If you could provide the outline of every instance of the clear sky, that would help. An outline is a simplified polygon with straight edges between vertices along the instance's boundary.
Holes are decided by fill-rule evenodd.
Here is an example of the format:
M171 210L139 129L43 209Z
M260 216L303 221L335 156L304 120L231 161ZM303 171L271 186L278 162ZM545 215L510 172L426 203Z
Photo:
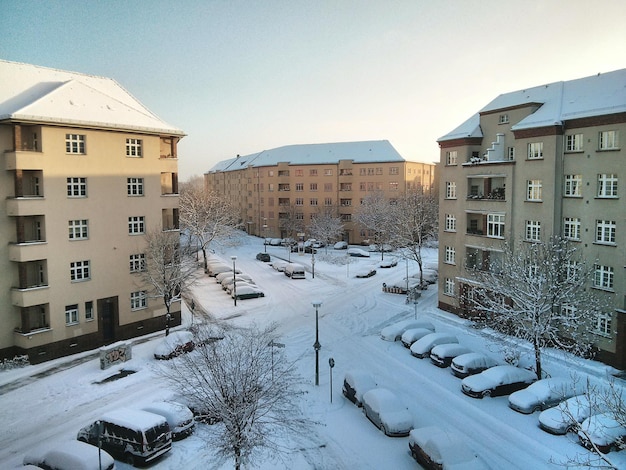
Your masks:
M440 158L436 139L455 128L499 94L557 81L579 78L626 67L626 1L618 0L139 0L0 0L0 58L10 60L114 78L157 115L188 134L179 145L179 168L181 180L207 171L220 160L291 144L387 139L408 160L431 162Z

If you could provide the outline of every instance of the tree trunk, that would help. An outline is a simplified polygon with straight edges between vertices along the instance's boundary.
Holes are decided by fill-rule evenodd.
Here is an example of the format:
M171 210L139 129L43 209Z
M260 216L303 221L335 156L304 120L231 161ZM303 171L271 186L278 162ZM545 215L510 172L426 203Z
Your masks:
M536 370L538 380L542 379L542 366L541 353L541 349L537 340L534 340L534 350L535 354Z
M202 246L202 250L204 266L204 271L206 272L208 268L207 257L206 249L205 246Z
M241 455L239 446L234 448L235 460L235 470L240 470L241 468Z

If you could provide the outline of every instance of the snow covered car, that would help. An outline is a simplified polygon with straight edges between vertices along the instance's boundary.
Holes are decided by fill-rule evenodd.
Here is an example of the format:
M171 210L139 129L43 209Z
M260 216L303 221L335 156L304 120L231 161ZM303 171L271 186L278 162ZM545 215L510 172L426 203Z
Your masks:
M555 377L539 380L526 388L513 393L509 397L509 407L512 409L521 413L528 414L555 406L560 402L581 392L581 390L570 380Z
M336 250L340 250L347 249L348 247L348 243L344 241L337 241L333 246L334 249Z
M404 320L391 325L386 327L381 330L381 338L386 341L398 341L406 330L413 328L423 328L430 329L434 331L434 326L430 322L422 320Z
M164 417L169 425L172 435L172 440L178 440L188 436L193 432L195 422L193 414L189 408L181 403L173 402L156 402L143 406L141 409Z
M412 356L419 358L424 358L429 357L432 349L436 346L441 344L458 343L456 336L446 333L432 333L421 338L411 345L410 350Z
M401 339L402 342L405 347L408 348L415 342L425 336L434 332L434 329L424 328L412 328L407 330L402 334Z
M354 257L370 257L370 254L366 251L362 249L358 248L349 248L347 251L348 255Z
M485 370L498 365L497 361L489 356L481 353L474 352L472 353L463 354L453 358L451 365L451 372L456 376L460 378L464 378L471 375L477 374Z
M601 413L590 416L583 421L578 432L580 444L589 449L592 449L592 444L596 446L600 452L605 453L610 452L612 448L617 447L619 442L623 442L626 438L626 427L614 418L613 413Z
M248 284L243 285L236 285L236 295L234 288L232 294L231 292L231 297L240 300L255 298L264 297L264 292L254 285Z
M275 261L271 263L272 268L279 272L284 272L285 268L288 263L288 262L280 260L275 260Z
M344 379L342 391L344 396L358 407L362 407L362 398L365 392L377 387L377 384L370 374L361 370L354 370L346 372Z
M373 276L376 274L376 270L372 267L365 267L365 268L358 270L355 276L357 278L368 278Z
M480 470L488 470L487 464L471 450L461 435L451 430L444 431L436 425L410 430L408 444L411 455L424 469L431 470L453 469Z
M270 255L267 253L264 252L256 254L256 258L257 260L265 262L269 262L271 259Z
M98 447L87 443L76 440L69 440L71 441L47 443L34 449L25 455L23 461L23 465L29 465L38 468L47 469L70 470L113 470L116 468L114 459L110 454L103 450L100 452L101 466L99 464L99 452Z
M606 405L595 400L591 400L589 395L581 394L567 399L561 402L557 405L543 411L539 415L539 427L545 431L554 434L561 435L575 430L576 426L592 415L601 413L606 411Z
M235 273L233 276L233 271L231 270L216 275L216 282L222 284L223 284L224 281L233 279L233 277L237 278L246 279L252 280L252 279L249 275L241 273Z
M235 282L239 285L246 284L255 285L255 284L251 277L246 275L240 274L242 275L237 275L233 278L232 276L224 279L221 283L223 289L230 293L232 287Z
M396 437L407 436L413 426L413 420L409 411L392 391L384 388L374 388L363 395L362 403L364 412L367 418L387 436Z
M388 259L380 262L379 265L380 268L389 268L397 266L398 263L396 259Z
M192 333L188 331L176 331L171 333L164 338L160 342L155 349L154 354L155 359L163 360L167 360L188 352L192 351L195 347Z
M226 273L230 273L230 275L232 275L233 269L233 267L225 264L222 264L218 265L214 265L209 267L209 276L214 277L215 277L219 274ZM242 272L238 269L234 269L236 274L240 274Z
M521 368L510 365L499 365L486 370L478 374L472 375L463 379L461 385L462 392L470 397L477 398L500 396L509 394L522 389L535 382L537 378L535 373L526 369Z
M430 358L431 362L439 367L444 368L448 367L456 356L471 352L468 348L457 343L448 343L446 344L439 344L432 349L430 353Z

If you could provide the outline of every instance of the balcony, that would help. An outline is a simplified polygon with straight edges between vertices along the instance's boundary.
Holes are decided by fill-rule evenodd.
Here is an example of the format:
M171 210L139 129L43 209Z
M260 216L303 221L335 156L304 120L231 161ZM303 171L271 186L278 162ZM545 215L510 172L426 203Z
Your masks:
M468 270L474 270L492 272L496 273L500 272L502 263L502 252L490 250L486 250L470 247L466 248L465 268Z
M5 152L5 170L11 171L20 169L23 170L38 170L42 168L42 153L37 151L29 151L19 150L21 151Z
M12 304L19 307L28 307L48 303L48 292L49 286L45 285L41 286L36 286L25 288L12 288L11 294Z
M43 197L34 196L30 197L9 198L6 202L7 215L12 216L28 216L41 215L45 213L44 203L45 199Z
M26 262L47 259L48 257L48 251L47 242L43 241L36 241L9 245L9 260L16 262Z
M494 200L501 201L505 200L506 175L472 175L468 177L468 189L467 200Z

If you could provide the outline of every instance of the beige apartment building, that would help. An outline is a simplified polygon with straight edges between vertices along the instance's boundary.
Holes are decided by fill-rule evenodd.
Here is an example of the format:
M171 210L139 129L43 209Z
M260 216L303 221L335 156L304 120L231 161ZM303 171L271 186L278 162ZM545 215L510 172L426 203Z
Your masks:
M240 211L242 224L249 234L272 238L297 237L295 233L288 233L282 229L281 219L294 218L303 221L305 239L310 236L307 232L308 221L322 210L329 208L336 209L344 224L343 240L357 244L374 238L354 221L355 213L365 195L381 190L390 201L401 197L411 190L435 191L435 164L406 161L387 140L354 142L290 145L221 161L205 174L205 187L227 196Z
M546 240L553 235L560 235L572 241L596 273L591 287L605 296L612 307L597 318L596 340L600 359L619 368L626 368L626 330L626 152L624 144L626 137L626 69L580 79L543 85L500 95L464 123L438 140L441 149L440 156L439 307L463 316L468 312L461 299L471 277L469 269L488 270L501 253L503 240L514 243Z
M165 328L165 310L161 299L150 298L138 272L143 269L145 257L144 233L150 229L178 230L177 143L185 134L159 119L112 79L0 60L0 145L2 160L0 175L1 210L0 215L0 356L8 359L18 354L27 354L32 364L156 331ZM170 325L180 324L180 304L174 304Z

